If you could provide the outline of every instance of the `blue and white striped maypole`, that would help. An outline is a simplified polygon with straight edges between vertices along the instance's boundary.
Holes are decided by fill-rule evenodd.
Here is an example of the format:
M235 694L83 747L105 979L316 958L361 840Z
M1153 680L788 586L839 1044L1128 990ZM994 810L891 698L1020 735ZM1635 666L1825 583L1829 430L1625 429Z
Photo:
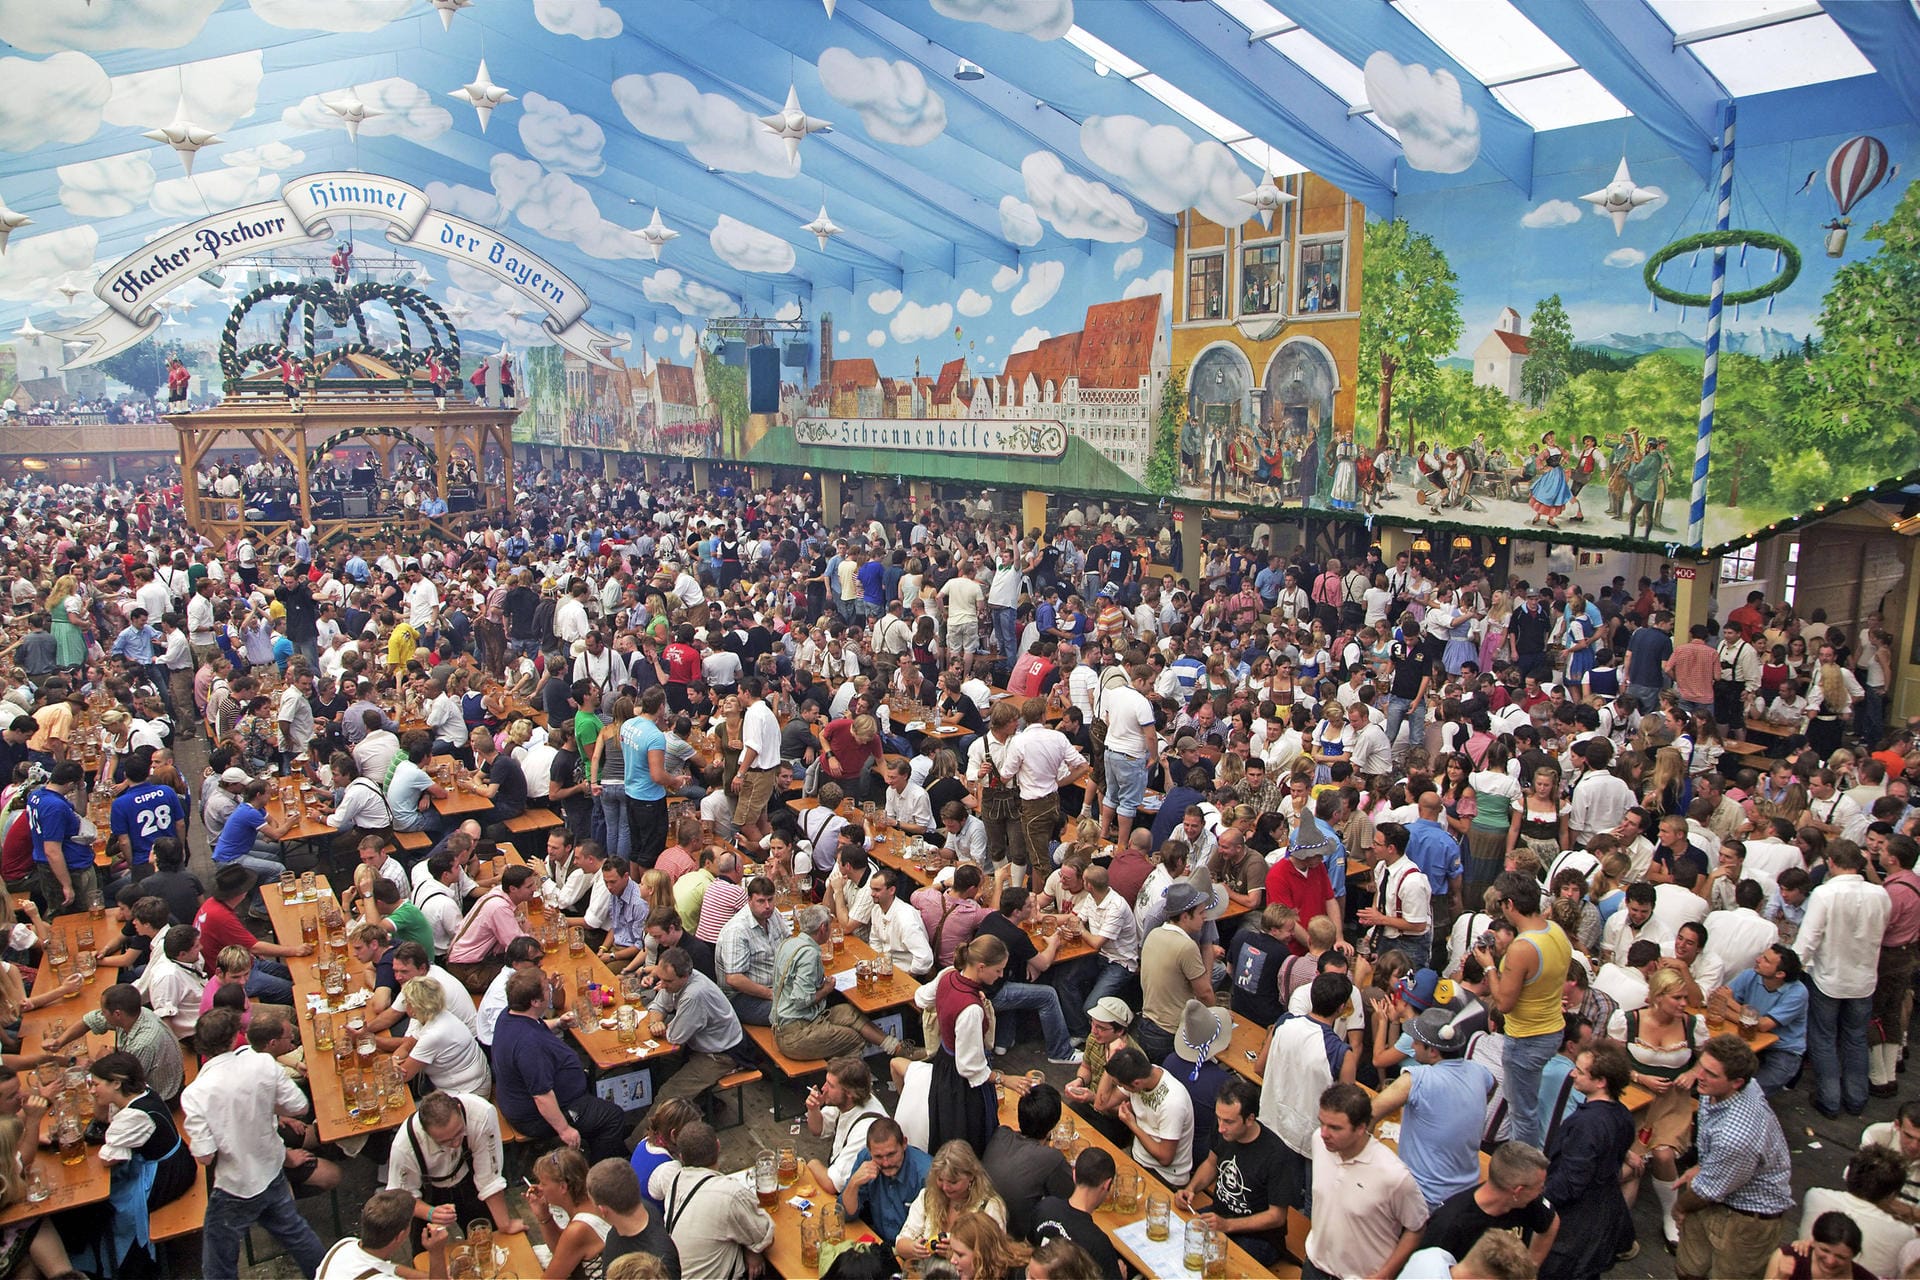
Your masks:
M1713 427L1727 254L1725 244L1714 247L1703 375L1687 537L1688 545L1697 548L1703 545L1711 439ZM1735 109L1732 100L1725 102L1725 120L1721 152L1716 227L1722 234L1730 229L1735 133Z

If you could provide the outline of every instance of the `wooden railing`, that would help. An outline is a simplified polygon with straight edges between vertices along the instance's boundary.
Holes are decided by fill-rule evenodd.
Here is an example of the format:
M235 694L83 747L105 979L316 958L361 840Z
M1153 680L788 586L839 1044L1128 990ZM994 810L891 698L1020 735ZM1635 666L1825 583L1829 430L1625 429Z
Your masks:
M55 422L47 424L27 426L18 424L0 429L0 456L66 456L70 455L155 453L177 455L179 444L178 433L169 424L85 424L69 422Z

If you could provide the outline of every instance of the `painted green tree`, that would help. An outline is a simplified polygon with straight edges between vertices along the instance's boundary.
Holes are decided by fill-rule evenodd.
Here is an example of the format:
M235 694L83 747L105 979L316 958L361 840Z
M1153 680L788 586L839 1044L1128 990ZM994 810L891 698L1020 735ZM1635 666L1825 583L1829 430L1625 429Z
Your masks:
M1570 322L1559 295L1555 293L1536 303L1530 318L1528 339L1529 350L1521 371L1521 389L1529 404L1536 407L1548 401L1569 380L1572 351L1572 332Z
M735 366L710 358L705 366L708 391L714 402L722 426L718 455L728 458L738 458L744 455L744 443L748 412L747 376L744 366Z
M1370 222L1366 227L1358 379L1362 390L1371 392L1378 407L1376 441L1389 440L1394 395L1410 386L1417 387L1435 376L1438 360L1451 354L1462 332L1457 279L1443 252L1429 236L1414 232L1404 220Z
M98 367L107 375L142 393L156 395L167 379L165 357L158 342L148 338L97 363Z
M1184 367L1171 370L1162 388L1155 426L1153 444L1144 475L1144 484L1149 492L1160 495L1171 495L1178 487L1179 465L1179 440L1186 411L1186 380Z

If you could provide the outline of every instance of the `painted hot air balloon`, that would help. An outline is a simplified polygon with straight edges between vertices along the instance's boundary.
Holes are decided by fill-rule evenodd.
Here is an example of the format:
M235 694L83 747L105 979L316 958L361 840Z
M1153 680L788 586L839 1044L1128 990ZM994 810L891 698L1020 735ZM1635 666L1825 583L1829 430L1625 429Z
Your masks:
M1889 158L1887 148L1878 138L1860 134L1840 144L1829 157L1825 170L1827 187L1835 203L1837 215L1827 226L1826 250L1829 257L1841 257L1846 244L1851 210L1857 202L1883 183L1889 175Z

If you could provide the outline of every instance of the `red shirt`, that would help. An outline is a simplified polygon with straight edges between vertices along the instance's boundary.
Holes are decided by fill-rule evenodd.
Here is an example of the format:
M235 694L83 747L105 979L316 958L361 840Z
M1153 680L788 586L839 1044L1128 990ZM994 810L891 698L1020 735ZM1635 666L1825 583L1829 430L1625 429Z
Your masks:
M0 873L9 884L23 884L33 873L32 844L30 823L24 809L18 815L8 829L0 846Z
M881 755L880 741L877 733L871 742L861 743L853 735L851 718L844 717L825 724L822 734L826 750L833 759L828 768L828 776L845 779L857 778L863 765L870 757L877 767ZM840 772L834 772L834 765L838 766Z
M229 945L241 947L251 953L257 940L228 907L214 899L208 899L197 912L193 923L200 933L200 943L204 955L216 957L221 949Z
M1042 696L1046 691L1046 680L1055 667L1052 662L1038 655L1028 654L1018 660L1009 679L1008 688L1011 694L1025 698Z
M1327 903L1335 897L1323 861L1317 863L1303 876L1290 858L1284 857L1270 869L1266 884L1267 903L1294 907L1303 925L1313 918L1327 913ZM1297 942L1290 941L1290 947L1294 955L1305 954L1305 948Z
M699 679L702 673L702 663L698 651L691 646L676 642L666 647L662 655L667 671L668 682L689 684Z

